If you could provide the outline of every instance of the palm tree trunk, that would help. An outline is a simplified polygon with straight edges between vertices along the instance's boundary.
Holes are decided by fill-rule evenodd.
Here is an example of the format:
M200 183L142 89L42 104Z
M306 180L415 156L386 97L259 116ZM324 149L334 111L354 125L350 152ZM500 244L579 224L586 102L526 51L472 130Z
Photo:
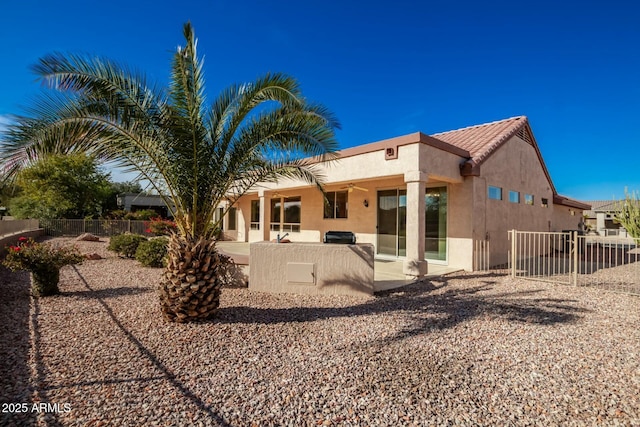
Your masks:
M215 247L215 240L200 238L196 241L174 234L170 238L168 252L168 263L160 285L160 293L161 307L163 314L167 320L177 322L187 322L211 318L218 308L221 289L229 277L228 273L234 262L228 257L219 253Z

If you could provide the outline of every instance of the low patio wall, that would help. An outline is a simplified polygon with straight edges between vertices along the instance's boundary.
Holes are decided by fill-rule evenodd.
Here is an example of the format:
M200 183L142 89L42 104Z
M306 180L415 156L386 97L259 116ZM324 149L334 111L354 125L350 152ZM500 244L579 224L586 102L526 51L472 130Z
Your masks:
M20 232L27 230L34 230L39 228L39 219L13 220L2 219L0 222L0 238Z
M250 244L250 254L249 289L263 292L309 294L352 295L372 295L374 288L374 246L370 244L343 245L339 244L307 243L286 243L256 242Z

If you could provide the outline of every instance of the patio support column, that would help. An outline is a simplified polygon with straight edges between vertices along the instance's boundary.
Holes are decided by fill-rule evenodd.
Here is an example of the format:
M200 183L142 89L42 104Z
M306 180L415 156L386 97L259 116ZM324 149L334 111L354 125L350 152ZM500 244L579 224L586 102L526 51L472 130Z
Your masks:
M407 189L406 226L406 258L403 265L403 271L407 278L416 278L424 276L428 270L428 262L424 259L425 247L425 193L426 183L428 176L426 172L416 170L405 172L404 179Z
M260 230L262 234L262 240L268 241L270 237L270 225L268 221L269 213L266 204L266 198L263 189L259 189L258 193L260 205L259 214L259 224Z

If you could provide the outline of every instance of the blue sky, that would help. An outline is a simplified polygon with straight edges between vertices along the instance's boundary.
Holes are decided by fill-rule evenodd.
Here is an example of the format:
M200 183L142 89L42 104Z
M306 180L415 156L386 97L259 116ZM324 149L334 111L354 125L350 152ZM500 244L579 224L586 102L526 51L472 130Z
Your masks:
M527 115L558 193L583 200L623 198L625 187L640 191L640 176L635 158L640 140L640 3L631 0L621 1L424 1L362 2L350 1L157 1L113 0L108 2L23 0L4 2L0 16L0 127L9 114L20 113L40 89L29 67L41 56L54 51L94 54L109 57L143 71L154 81L167 82L171 51L182 42L182 23L192 20L204 58L209 99L231 83L249 81L269 71L282 71L298 78L307 97L332 109L343 124L338 136L343 148L419 131L430 134L521 115Z

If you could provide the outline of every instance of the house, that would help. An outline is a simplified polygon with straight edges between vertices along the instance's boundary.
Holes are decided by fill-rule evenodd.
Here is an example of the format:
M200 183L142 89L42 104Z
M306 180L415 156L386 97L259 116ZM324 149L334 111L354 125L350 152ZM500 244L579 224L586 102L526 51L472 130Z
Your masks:
M224 229L226 238L247 242L272 240L287 233L290 241L321 242L325 232L332 230L355 232L357 242L374 244L376 257L403 261L405 275L419 277L426 273L428 263L442 264L470 271L474 270L475 242L488 240L490 244L490 265L507 263L509 249L508 230L548 231L578 229L583 213L590 206L558 194L546 167L527 118L520 116L499 121L431 135L420 132L342 150L338 160L316 164L325 176L326 201L319 189L295 180L282 180L275 184L264 184L240 198L234 208L229 210Z
M610 235L617 235L626 236L626 231L620 223L616 221L615 217L620 211L624 201L608 200L597 200L584 202L591 205L591 209L584 211L584 217L585 225L589 231L605 236Z
M169 210L164 200L161 196L156 194L136 193L122 193L117 195L117 204L119 208L129 212L135 212L141 210L152 210L158 213L161 217L166 218L172 217L172 210Z

